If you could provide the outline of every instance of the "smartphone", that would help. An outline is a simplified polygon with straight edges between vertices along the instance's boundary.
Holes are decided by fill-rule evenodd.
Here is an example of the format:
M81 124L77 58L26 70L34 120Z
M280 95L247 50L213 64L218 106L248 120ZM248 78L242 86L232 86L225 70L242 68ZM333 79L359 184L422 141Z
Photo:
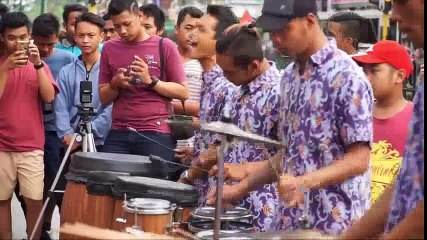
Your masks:
M18 44L17 50L20 51L25 51L27 54L28 56L29 50L30 41L28 40L20 41L22 40L18 41L17 42L17 46Z

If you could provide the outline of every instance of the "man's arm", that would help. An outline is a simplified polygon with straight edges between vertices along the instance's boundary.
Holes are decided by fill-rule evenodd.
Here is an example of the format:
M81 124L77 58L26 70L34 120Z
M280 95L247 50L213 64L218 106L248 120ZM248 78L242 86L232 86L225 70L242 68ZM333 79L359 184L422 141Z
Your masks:
M104 105L109 105L113 103L117 97L119 93L118 89L114 89L109 85L111 84L102 84L101 86L100 84L99 90L100 102Z
M172 99L177 99L183 101L187 100L189 95L188 90L188 84L185 80L182 84L174 82L169 82L161 81L161 79L153 89L154 90L159 94L165 97Z
M66 78L67 73L65 72L66 68L63 68L58 75L58 84L61 91L55 98L54 107L55 118L57 130L58 137L63 140L65 136L69 135L74 134L74 130L70 122L70 110L72 106L73 102L70 102L74 96L74 92L72 87L67 84L67 76Z
M341 184L350 178L356 176L364 174L369 169L369 165L371 153L371 150L367 143L356 143L351 145L344 156L344 159L336 161L330 165L319 170L311 173L307 173L306 175L299 177L305 188L312 189L316 189L325 188L331 185Z
M185 101L184 104L185 108L185 112L181 101L177 100L173 100L172 103L174 110L175 114L184 115L184 114L188 116L199 117L200 113L200 104L199 102L189 101Z
M39 90L42 100L46 103L52 103L55 99L55 89L53 83L52 85L53 79L53 77L48 69L47 65L44 66L44 67L37 70L37 75L39 82ZM40 62L39 66L42 63ZM35 66L37 66L36 63Z
M383 239L391 240L398 239L424 239L424 200L420 200L417 204L416 208L401 221L392 231L392 232L383 236Z
M4 90L6 86L8 76L8 72L9 70L7 64L7 59L5 62L4 61L0 67L0 98L2 97Z
M341 239L345 240L374 239L379 237L384 231L386 222L388 218L389 213L390 205L396 185L394 182L393 184L389 186L367 213L356 223L347 231L342 235Z
M98 138L105 139L108 132L111 127L111 123L112 105L108 106L102 106L98 113L100 113L91 121L92 128L94 135Z

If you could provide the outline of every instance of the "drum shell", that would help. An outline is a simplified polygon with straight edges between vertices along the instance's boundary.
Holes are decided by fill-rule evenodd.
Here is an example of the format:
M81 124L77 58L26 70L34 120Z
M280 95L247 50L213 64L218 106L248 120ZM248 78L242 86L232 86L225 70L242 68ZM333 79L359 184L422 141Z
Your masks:
M130 202L123 208L126 221L123 227L139 227L145 232L160 234L166 234L168 229L172 224L172 205L168 201L157 199L135 199L137 200L141 200L155 204L159 202L163 202L168 206L149 209L141 209L129 208ZM142 203L141 207L145 206ZM137 223L134 222L137 221Z
M114 210L114 200L112 192L112 188L116 178L119 176L127 176L130 174L124 173L104 172L100 172L89 172L88 176L88 180L86 184L86 188L88 195L87 205L84 214L83 219L83 223L93 226L105 229L109 229L113 220Z
M221 230L224 231L232 231L238 233L250 233L255 231L255 229L252 224L243 222L229 221L222 221L221 226ZM188 230L194 234L205 231L212 230L214 229L214 222L213 220L209 220L207 221L190 221L190 222L188 226Z

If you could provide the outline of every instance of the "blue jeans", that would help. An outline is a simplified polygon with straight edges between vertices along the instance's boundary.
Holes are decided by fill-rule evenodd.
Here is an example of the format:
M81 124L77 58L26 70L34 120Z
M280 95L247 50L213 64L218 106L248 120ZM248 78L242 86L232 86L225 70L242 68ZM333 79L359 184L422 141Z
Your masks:
M172 151L137 134L129 131L111 130L105 141L103 148L103 152L111 153L126 154L146 156L154 155L171 162L176 162L174 157L175 153ZM150 131L146 132L139 132L143 135L171 149L175 149L176 145L176 142L170 134L166 134ZM166 164L168 180L175 181L179 179L178 172L181 170L173 164Z

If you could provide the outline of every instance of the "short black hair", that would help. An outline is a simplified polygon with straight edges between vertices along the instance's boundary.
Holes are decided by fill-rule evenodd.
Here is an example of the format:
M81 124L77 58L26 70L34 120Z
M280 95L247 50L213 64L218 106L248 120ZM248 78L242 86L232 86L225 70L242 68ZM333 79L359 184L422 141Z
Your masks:
M102 19L105 21L107 21L111 20L111 15L107 13L103 15Z
M149 17L153 17L155 25L158 30L161 30L165 28L165 24L166 18L164 13L157 5L153 4L147 4L143 5L139 8L142 13L146 16Z
M0 14L1 16L9 12L9 10L8 6L2 3L0 3Z
M104 28L105 24L105 21L100 16L93 13L87 12L89 13L85 13L79 16L76 21L76 29L78 25L78 24L82 22L86 22L97 26L100 30L100 32L102 32Z
M0 30L3 35L7 29L15 29L23 27L27 27L28 31L31 29L31 22L27 15L21 12L9 12L2 16Z
M356 50L357 49L360 41L361 35L361 22L363 21L363 17L353 12L346 11L344 12L339 12L335 14L329 18L329 22L334 22L340 24L342 29L343 36L347 38L352 38L353 40L353 46Z
M80 4L72 4L68 5L65 5L63 9L64 9L62 16L63 17L63 21L66 23L68 22L68 18L71 12L78 12L85 13L89 12L88 8Z
M36 18L33 23L32 31L32 35L36 36L45 37L50 37L53 35L58 35L60 30L60 24L58 19L54 14L50 13L44 13Z
M255 25L247 26L241 26L237 25L226 30L223 34L218 40L216 44L216 48L217 54L222 55L230 56L234 58L234 65L241 67L239 68L247 69L247 68L251 62L257 60L262 61L264 58L264 54L261 37L257 31L252 27Z
M189 6L191 7L186 7L180 10L179 14L178 15L177 24L178 28L184 21L186 16L188 15L192 17L192 18L196 18L200 19L204 14L201 10L195 7Z
M135 13L139 13L139 9L138 4L135 0L111 0L108 6L108 14L112 15L110 16L115 16L119 15L124 12L127 11Z
M215 30L216 32L215 38L218 39L224 31L224 30L233 25L239 23L239 20L231 9L230 7L222 5L212 5L212 4L207 6L207 14L211 15L217 19L218 23Z

